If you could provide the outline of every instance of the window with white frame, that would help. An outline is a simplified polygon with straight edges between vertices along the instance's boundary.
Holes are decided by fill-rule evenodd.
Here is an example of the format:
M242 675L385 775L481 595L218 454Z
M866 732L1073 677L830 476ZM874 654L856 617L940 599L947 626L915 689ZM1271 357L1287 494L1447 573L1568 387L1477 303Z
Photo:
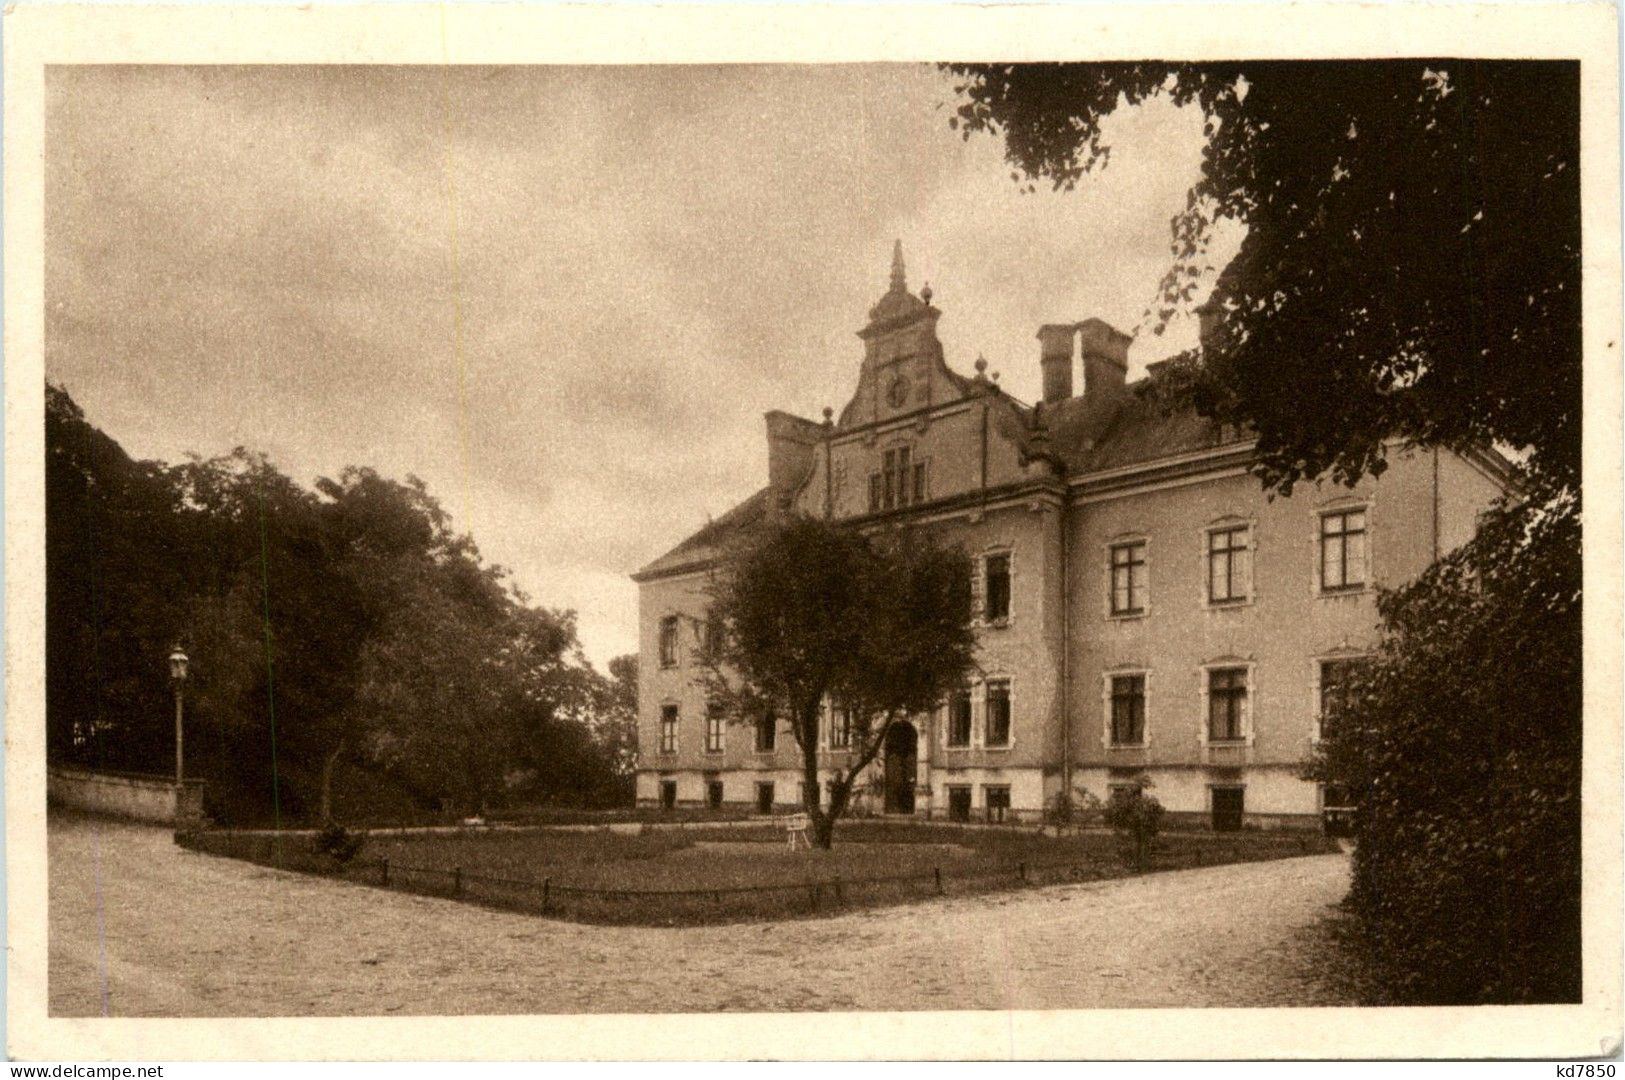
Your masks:
M1212 668L1207 671L1208 741L1216 743L1245 741L1246 729L1248 698L1248 670L1245 666Z
M1327 593L1360 590L1366 584L1367 532L1365 507L1358 507L1327 512L1320 514L1320 589Z
M985 722L984 745L989 748L1003 748L1010 746L1011 734L1011 688L1009 679L992 679L985 684Z
M719 703L713 703L708 706L706 717L705 748L706 753L721 753L724 749L724 736L726 716L724 707Z
M1346 713L1353 701L1358 678L1369 670L1370 661L1368 657L1341 657L1321 660L1318 665L1318 721L1320 738L1326 738L1334 731L1340 718Z
M660 752L664 754L671 754L677 751L678 705L664 705L661 710L660 731Z
M960 689L950 694L947 706L946 746L950 748L968 748L971 743L972 721L972 699L969 689Z
M1207 533L1207 599L1210 604L1221 605L1244 602L1249 598L1251 589L1251 559L1250 526L1243 524L1210 529Z
M1007 622L1010 616L1011 602L1011 557L1008 551L987 554L983 559L983 617L985 622L996 624Z
M1142 746L1145 740L1146 679L1143 672L1110 676L1110 743L1114 746Z
M679 620L677 616L672 615L661 618L659 625L658 651L660 667L667 668L675 666L678 661L678 638Z
M831 748L843 749L851 747L854 720L852 709L846 705L832 706L829 744Z
M776 748L778 721L776 714L771 710L767 710L756 718L755 729L755 748L758 753L766 753L773 752Z
M1139 615L1145 611L1148 595L1147 546L1144 539L1113 544L1110 548L1110 562L1111 584L1110 611L1113 616Z

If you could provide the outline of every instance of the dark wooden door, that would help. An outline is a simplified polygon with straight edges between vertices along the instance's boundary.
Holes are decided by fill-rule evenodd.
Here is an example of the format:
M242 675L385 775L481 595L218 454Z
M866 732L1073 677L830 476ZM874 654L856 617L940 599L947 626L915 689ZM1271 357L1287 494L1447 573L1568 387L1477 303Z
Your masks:
M1211 789L1212 807L1212 829L1217 832L1237 831L1241 829L1244 811L1244 788L1239 787L1215 787Z
M913 814L917 764L917 733L910 723L898 723L887 733L884 766L886 813Z

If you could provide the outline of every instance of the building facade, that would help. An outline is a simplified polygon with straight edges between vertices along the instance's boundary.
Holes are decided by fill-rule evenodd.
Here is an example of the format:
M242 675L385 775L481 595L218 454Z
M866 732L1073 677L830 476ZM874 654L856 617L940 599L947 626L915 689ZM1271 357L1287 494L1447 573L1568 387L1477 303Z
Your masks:
M974 556L979 670L973 681L934 712L895 727L860 791L860 810L975 820L1040 817L1067 788L1105 799L1119 786L1148 787L1171 814L1223 828L1316 823L1329 794L1300 776L1347 674L1377 639L1376 590L1408 581L1473 533L1479 513L1504 489L1506 464L1494 455L1423 451L1395 455L1383 477L1355 486L1302 486L1292 497L1268 499L1249 472L1253 440L1190 414L1165 415L1126 382L1128 337L1097 319L1039 327L1043 401L1029 407L1003 392L980 359L969 377L949 368L935 330L941 311L908 290L898 249L888 290L870 311L855 392L838 416L827 409L822 423L771 411L766 417L769 463L766 487L635 574L640 589L638 802L645 805L747 805L769 813L802 803L800 753L787 727L731 723L707 706L697 661L710 571L727 542L780 514L818 515L863 527L921 523ZM822 725L820 755L834 766L846 761L838 717Z

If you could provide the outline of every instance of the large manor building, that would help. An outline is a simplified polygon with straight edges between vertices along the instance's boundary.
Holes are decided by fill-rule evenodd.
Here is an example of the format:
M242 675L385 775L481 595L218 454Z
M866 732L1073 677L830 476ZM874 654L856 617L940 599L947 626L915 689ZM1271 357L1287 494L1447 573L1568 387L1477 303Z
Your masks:
M1359 664L1377 640L1376 589L1402 584L1473 534L1478 514L1504 489L1506 463L1495 455L1424 451L1396 455L1385 474L1354 487L1301 485L1291 497L1268 499L1248 469L1255 445L1248 435L1187 414L1165 415L1126 383L1130 338L1097 319L1038 327L1043 401L1029 407L1003 392L979 360L970 376L949 368L935 330L941 311L907 288L899 249L888 290L869 312L856 388L844 408L818 422L776 411L766 414L769 472L763 488L641 570L637 799L643 805L738 805L770 813L802 802L800 752L787 728L731 723L707 707L698 661L708 572L730 539L780 514L818 515L864 527L924 523L974 556L979 665L974 681L934 712L895 726L862 794L872 812L980 820L1039 817L1067 786L1106 799L1116 787L1147 785L1172 815L1210 820L1215 828L1314 823L1335 795L1300 777L1350 664ZM820 755L833 764L846 760L839 726L822 724Z

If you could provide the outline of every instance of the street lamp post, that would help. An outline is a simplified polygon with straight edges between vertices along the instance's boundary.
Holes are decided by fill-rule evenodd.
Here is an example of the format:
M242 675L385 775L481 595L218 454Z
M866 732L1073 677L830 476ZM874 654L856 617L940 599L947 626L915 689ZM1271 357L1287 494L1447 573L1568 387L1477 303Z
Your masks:
M175 772L177 788L181 785L184 777L183 764L184 760L183 747L183 694L187 673L189 658L177 642L168 657L170 674L175 696L175 745L176 761Z

